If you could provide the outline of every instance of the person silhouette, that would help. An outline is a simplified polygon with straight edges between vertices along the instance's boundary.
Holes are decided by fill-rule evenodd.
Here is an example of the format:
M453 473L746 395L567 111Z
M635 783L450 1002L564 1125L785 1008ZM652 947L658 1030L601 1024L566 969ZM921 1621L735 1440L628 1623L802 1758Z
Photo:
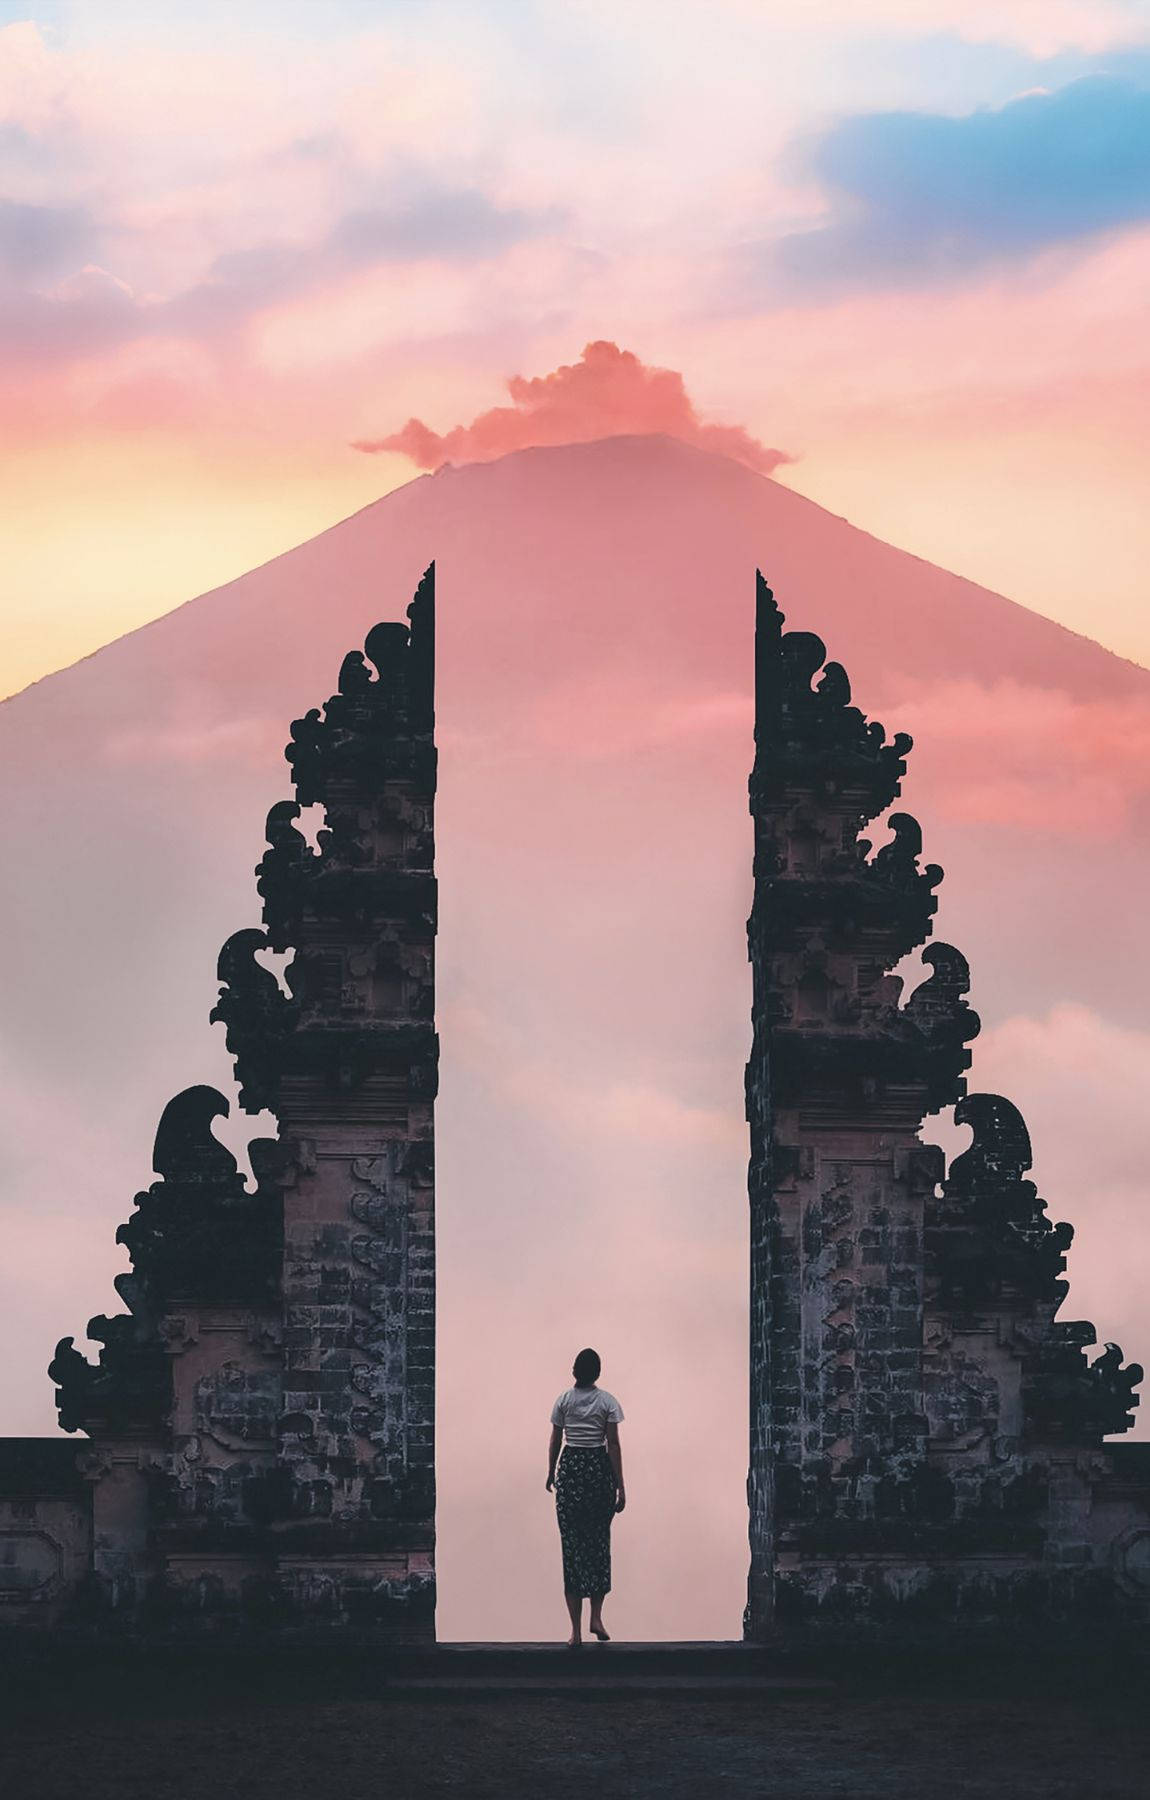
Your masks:
M580 1351L573 1363L574 1385L559 1395L552 1409L546 1491L554 1490L561 1542L564 1592L571 1623L570 1648L582 1646L582 1600L590 1599L589 1629L599 1641L610 1641L602 1619L602 1603L611 1586L610 1526L615 1513L623 1511L626 1503L619 1430L624 1413L616 1397L596 1385L602 1367L598 1354L590 1348Z

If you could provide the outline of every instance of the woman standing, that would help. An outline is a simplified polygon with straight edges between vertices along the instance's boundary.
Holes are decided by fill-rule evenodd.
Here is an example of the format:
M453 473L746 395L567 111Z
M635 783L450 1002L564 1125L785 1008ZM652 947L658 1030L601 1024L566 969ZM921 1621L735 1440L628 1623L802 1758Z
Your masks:
M582 1599L590 1598L590 1630L600 1642L610 1639L602 1621L602 1603L611 1585L610 1528L613 1515L625 1508L625 1495L618 1427L624 1416L616 1397L596 1385L602 1364L595 1350L583 1349L573 1364L574 1385L559 1396L552 1410L547 1489L554 1490L561 1539L565 1596L571 1622L570 1647L581 1646Z

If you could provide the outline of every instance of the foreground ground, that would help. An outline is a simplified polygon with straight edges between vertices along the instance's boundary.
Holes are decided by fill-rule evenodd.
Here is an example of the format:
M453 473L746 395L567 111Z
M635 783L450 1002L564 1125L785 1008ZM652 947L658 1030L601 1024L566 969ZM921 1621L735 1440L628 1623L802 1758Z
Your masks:
M709 1796L761 1796L761 1800L872 1800L977 1800L990 1795L1016 1800L1143 1800L1150 1791L1150 1729L1142 1654L1129 1658L1104 1647L1056 1661L968 1654L928 1666L909 1657L895 1664L862 1654L822 1664L834 1687L738 1696L595 1691L577 1682L563 1698L523 1694L412 1696L382 1693L369 1650L353 1658L190 1660L128 1660L100 1651L80 1652L65 1662L0 1657L0 1793L14 1800L185 1800L421 1800L421 1796L456 1795L485 1800L709 1800Z
M224 1797L358 1800L458 1794L479 1800L594 1797L598 1800L674 1800L719 1795L785 1800L829 1796L976 1800L982 1796L1142 1800L1147 1791L1147 1735L1049 1707L997 1703L781 1702L759 1710L745 1703L636 1702L498 1702L460 1706L363 1703L132 1723L108 1718L76 1728L13 1732L0 1753L4 1792L24 1800L64 1800L64 1796Z
M936 1692L869 1692L841 1686L834 1692L750 1699L573 1696L569 1699L505 1696L488 1699L323 1699L310 1704L302 1694L220 1697L174 1693L141 1706L130 1690L97 1706L39 1706L7 1721L0 1751L0 1791L21 1800L105 1799L167 1800L294 1799L409 1800L409 1796L466 1795L469 1800L575 1800L676 1800L716 1795L895 1800L977 1800L984 1795L1051 1800L1142 1800L1148 1790L1150 1731L1144 1708L1111 1696L948 1694Z

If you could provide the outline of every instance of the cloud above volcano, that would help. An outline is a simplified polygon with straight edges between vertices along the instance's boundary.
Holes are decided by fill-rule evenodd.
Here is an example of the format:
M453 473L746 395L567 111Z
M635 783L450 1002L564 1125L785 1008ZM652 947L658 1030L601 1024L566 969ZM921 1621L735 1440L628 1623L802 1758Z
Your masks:
M515 450L589 441L609 436L661 433L730 457L766 476L791 459L785 452L765 445L741 427L702 422L678 372L646 364L637 356L608 339L587 343L577 364L562 365L543 377L512 376L507 383L511 404L490 409L440 435L418 418L412 418L399 430L381 438L357 440L352 447L369 454L387 452L404 454L421 469L434 470L444 465L489 461Z

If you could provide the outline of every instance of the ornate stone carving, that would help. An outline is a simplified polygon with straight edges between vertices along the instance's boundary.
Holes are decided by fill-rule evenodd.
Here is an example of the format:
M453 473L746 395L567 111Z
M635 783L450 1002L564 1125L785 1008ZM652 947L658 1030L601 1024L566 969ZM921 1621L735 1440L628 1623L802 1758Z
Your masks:
M905 996L896 965L930 936L942 869L923 862L922 830L908 812L890 813L878 850L860 833L897 799L911 746L853 706L847 676L812 633L790 632L760 576L756 658L755 899L748 930L754 977L754 1043L747 1073L752 1253L751 1635L788 1618L831 1621L1007 1616L1020 1589L1053 1615L1106 1592L1145 1607L1150 1465L1104 1439L1130 1425L1141 1370L1109 1343L1090 1361L1093 1325L1058 1321L1071 1227L1052 1223L1031 1179L1027 1128L1009 1100L964 1090L977 1025L965 958L945 943L922 950L927 975ZM253 1193L212 1127L228 1106L214 1088L189 1088L168 1105L156 1136L154 1181L119 1234L133 1265L116 1283L130 1313L89 1324L102 1352L94 1365L62 1338L51 1366L63 1428L94 1435L86 1456L69 1451L67 1479L86 1492L94 1583L105 1605L131 1613L148 1587L152 1610L380 1628L403 1639L430 1641L434 1600L434 882L433 579L428 570L403 625L381 624L341 663L336 694L292 724L288 755L299 797L273 807L257 879L265 929L237 931L220 951L218 1004L247 1110L275 1109L281 1136L252 1143ZM925 1114L951 1104L973 1143L951 1163L918 1136ZM282 989L259 956L294 951ZM313 849L299 827L304 804L323 810ZM44 1491L42 1469L26 1467L20 1505Z
M40 1599L58 1586L61 1578L64 1560L62 1547L56 1538L45 1530L0 1527L0 1603L21 1603L33 1598Z
M281 1410L279 1372L271 1369L249 1370L229 1360L198 1380L195 1389L196 1434L212 1436L222 1447L239 1450L253 1444L274 1444L278 1419Z
M434 576L428 569L408 610L410 625L379 623L366 635L365 653L349 652L340 669L337 692L322 711L316 707L291 725L291 740L284 753L293 771L298 798L303 805L336 799L342 787L369 793L380 791L389 780L408 778L425 787L434 785L434 749L432 744L434 645Z
M282 801L273 806L267 815L266 834L269 846L256 869L256 888L264 903L264 917L268 927L268 944L281 953L292 945L299 933L308 885L308 876L317 856L295 823L303 810L298 802Z
M1019 1111L1001 1095L972 1094L957 1103L954 1122L972 1126L973 1144L952 1162L940 1197L927 1203L927 1254L940 1306L976 1308L1011 1295L1058 1306L1068 1290L1063 1276L1074 1229L1068 1224L1051 1222L1034 1183L1024 1178L1032 1160L1029 1136Z
M217 1090L199 1085L181 1092L165 1108L156 1137L152 1164L161 1178L136 1196L134 1213L117 1233L117 1241L126 1245L132 1261L134 1286L153 1317L185 1298L220 1304L256 1304L276 1298L282 1226L279 1197L273 1185L261 1185L254 1194L248 1191L232 1154L211 1132L212 1121L229 1113L228 1103ZM253 1158L267 1171L278 1155L273 1143L260 1141Z
M152 1164L161 1178L136 1197L134 1213L116 1234L129 1251L133 1270L116 1278L115 1287L130 1309L129 1314L91 1319L87 1334L102 1345L96 1366L75 1349L73 1337L61 1339L48 1372L58 1388L57 1404L63 1429L153 1434L165 1430L172 1403L171 1357L182 1332L182 1321L165 1319L171 1307L181 1301L260 1304L276 1295L281 1224L279 1196L274 1185L262 1185L254 1195L247 1191L233 1156L210 1131L213 1119L228 1113L228 1104L216 1090L201 1086L185 1090L166 1106L156 1136ZM256 1142L252 1160L268 1174L278 1162L278 1146Z
M298 801L271 809L268 848L257 872L268 946L295 954L284 975L292 997L290 1030L280 1003L251 971L260 940L241 933L220 1009L245 1087L256 1099L273 1095L292 1172L284 1263L284 1402L279 1451L285 1482L273 1498L281 1532L308 1545L308 1555L371 1547L386 1526L393 1545L424 1560L391 1595L396 1608L426 1606L433 1500L432 1430L434 1253L431 1176L431 1106L438 1082L432 966L437 904L432 852L435 752L433 737L434 589L429 569L409 609L409 625L379 624L341 664L336 694L293 723L287 753ZM316 1582L299 1571L288 1581L292 1604L308 1611ZM301 806L323 807L314 851L297 828ZM347 1573L336 1573L331 1592L357 1608L364 1602Z
M62 1430L117 1435L150 1435L164 1428L171 1407L171 1374L165 1348L149 1320L126 1315L97 1316L89 1321L86 1334L102 1346L95 1366L76 1350L71 1335L59 1341L47 1373L58 1389L56 1402Z
M211 1022L225 1023L227 1048L235 1061L240 1103L245 1110L255 1113L276 1107L283 1041L296 1026L299 1009L298 1002L284 993L276 977L256 960L259 952L270 947L266 932L250 928L232 934L221 949L216 973L222 984L218 1001L209 1016Z
M1030 1142L1018 1111L1002 1096L964 1094L977 1018L967 1001L971 975L959 950L935 943L921 952L930 973L901 1004L895 965L930 934L942 869L922 862L922 830L905 811L886 818L891 835L875 852L860 831L898 796L912 740L887 734L852 704L848 678L811 633L784 633L784 618L760 576L756 644L756 756L749 789L755 825L755 895L748 931L754 979L753 1044L748 1071L752 1280L751 1570L747 1630L761 1636L775 1619L896 1614L910 1596L921 1614L933 1583L935 1608L1003 1607L1013 1575L977 1558L1005 1552L1071 1572L1090 1562L1085 1523L1093 1485L1109 1480L1101 1440L1128 1427L1140 1370L1111 1345L1089 1364L1093 1326L1056 1323L1071 1227L1050 1221L1030 1179ZM945 1175L941 1152L917 1138L925 1116L951 1104L974 1140ZM1074 1605L1076 1575L1066 1574L1053 1605Z
M1028 1425L1037 1441L1097 1445L1107 1436L1124 1433L1132 1427L1139 1398L1132 1390L1143 1380L1143 1368L1137 1364L1123 1365L1123 1352L1111 1342L1091 1364L1084 1353L1098 1338L1094 1326L1086 1321L1054 1322L1047 1330L1029 1333L1023 1387Z
M888 744L884 727L851 705L850 681L840 664L826 662L826 647L814 633L783 632L784 617L761 573L757 574L755 771L752 777L752 806L766 804L792 787L820 794L844 784L858 800L860 824L876 816L896 797L913 739L901 731ZM812 680L822 670L817 687Z

